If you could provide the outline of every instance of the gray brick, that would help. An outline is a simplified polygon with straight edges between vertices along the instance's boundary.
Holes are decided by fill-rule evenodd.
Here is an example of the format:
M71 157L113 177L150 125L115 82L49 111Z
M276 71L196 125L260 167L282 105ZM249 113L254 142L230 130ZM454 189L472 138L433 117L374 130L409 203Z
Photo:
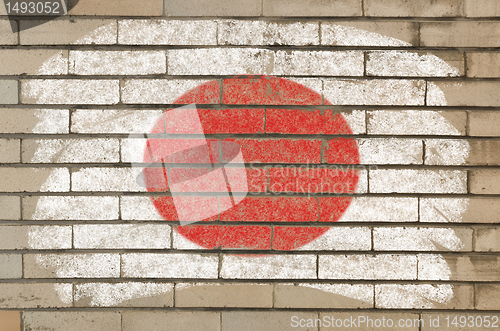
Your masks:
M0 163L20 163L20 139L0 139Z
M16 104L19 102L18 93L18 81L16 80L0 80L0 104Z
M20 200L21 198L17 196L0 196L0 220L19 220L21 216L20 208L21 208Z
M12 31L11 22L11 21L4 19L0 19L0 45L14 45L18 43L18 33ZM0 11L3 9L5 12L5 6L3 5L1 6L0 7ZM0 14L1 15L6 15L4 14Z
M22 254L0 254L0 279L18 278L22 278Z

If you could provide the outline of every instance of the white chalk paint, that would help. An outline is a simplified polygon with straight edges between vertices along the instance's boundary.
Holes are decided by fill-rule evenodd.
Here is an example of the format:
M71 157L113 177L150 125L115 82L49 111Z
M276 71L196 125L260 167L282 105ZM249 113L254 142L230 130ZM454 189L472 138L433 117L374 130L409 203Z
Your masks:
M316 255L276 255L254 256L243 256L225 255L222 260L221 277L225 279L316 279Z

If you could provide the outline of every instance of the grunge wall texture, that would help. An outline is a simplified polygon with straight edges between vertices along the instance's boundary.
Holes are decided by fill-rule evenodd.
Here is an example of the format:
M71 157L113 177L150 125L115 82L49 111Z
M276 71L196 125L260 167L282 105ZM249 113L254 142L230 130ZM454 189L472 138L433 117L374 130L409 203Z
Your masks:
M0 6L0 297L0 330L112 331L169 330L289 330L292 316L315 319L325 315L423 319L424 325L400 329L430 330L429 317L465 315L482 316L500 314L500 232L496 226L500 219L500 21L500 3L496 0L234 0L177 0L107 1L80 0L67 16L27 29L35 18L19 19L19 33L13 33L4 7ZM340 221L313 225L331 227L325 235L297 250L281 250L271 237L258 239L256 256L239 256L240 250L202 249L173 232L176 222L161 220L129 166L143 157L135 155L130 132L147 133L168 105L185 92L206 81L217 80L216 89L207 92L212 102L198 109L225 109L224 88L228 79L241 74L266 74L289 78L315 90L334 106L285 107L285 124L251 134L239 131L238 121L249 117L270 124L273 104L240 105L230 128L214 127L215 131L231 130L233 137L270 140L268 150L252 152L254 159L265 159L269 150L284 148L284 141L317 144L314 148L302 148L313 161L332 135L308 133L336 113L344 115L358 145L363 169L353 201ZM295 221L303 222L309 212L328 219L331 211L321 202L336 196L311 192L317 205L296 205ZM270 215L267 223L252 220L272 233L291 220L272 216L288 208L275 201L259 209L260 215ZM245 205L239 217L216 221L231 226L247 226ZM262 193L270 189L268 172L260 181ZM288 163L303 163L290 149ZM336 163L322 155L321 163ZM329 328L311 327L297 329L324 330ZM309 111L309 123L301 115ZM484 330L478 327L461 330Z

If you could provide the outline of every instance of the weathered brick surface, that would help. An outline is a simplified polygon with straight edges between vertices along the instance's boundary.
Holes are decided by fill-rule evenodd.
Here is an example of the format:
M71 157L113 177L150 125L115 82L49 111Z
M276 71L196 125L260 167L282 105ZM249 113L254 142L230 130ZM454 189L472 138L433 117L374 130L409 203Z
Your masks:
M23 322L25 330L35 330L39 331L43 330L66 331L81 331L85 330L106 331L121 331L121 314L118 312L41 312L31 311L23 314Z
M493 52L469 52L466 54L467 58L467 77L474 77L495 78L500 76L500 54Z
M17 34L12 31L10 20L2 19L0 21L0 44L3 45L14 45L18 43L18 38ZM5 7L3 7L0 11L5 9ZM4 15L6 14L1 14Z
M498 310L500 306L499 302L496 299L500 291L500 287L497 285L479 284L475 286L476 301L476 308L483 310Z
M496 137L500 136L500 130L498 125L496 125L500 119L500 113L493 111L472 111L469 116L469 134L472 136L492 136Z
M62 109L26 109L4 108L0 110L0 114L3 120L0 124L0 128L3 133L28 133L49 134L68 133L68 128L67 124L69 120L69 111Z
M0 80L0 104L16 104L19 102L18 93L18 81L16 80Z
M483 107L496 107L500 106L500 97L495 93L500 87L500 83L495 81L479 81L477 82L465 81L463 82L436 82L428 83L427 98L427 104L430 106L437 106L442 105L442 94L446 94L446 104L449 106L460 106Z
M238 0L238 2L229 2L224 0L210 1L205 0L201 1L187 0L189 1L181 1L178 0L174 1L169 1L165 2L165 7L166 15L175 17L178 16L230 16L234 17L243 16L261 16L261 0L252 0L248 1Z
M18 278L22 278L22 254L0 254L0 264L2 267L0 270L0 279Z
M0 139L0 163L19 163L20 161L20 140L18 139Z
M8 196L0 196L0 220L19 220L21 215L21 210L20 197L16 196Z
M36 249L67 249L71 248L72 236L72 230L70 226L0 226L0 249L10 250L27 249L31 248ZM33 239L36 235L36 241Z
M280 0L263 0L263 15L266 16L361 16L361 2L358 0L344 0L333 2L329 2L314 0L302 1L294 0L290 1Z
M500 200L496 198L424 198L420 200L420 222L448 222L453 223L457 222L470 223L499 223L498 214L500 211Z
M319 315L320 320L323 322L318 331L326 331L333 328L341 328L344 330L374 331L384 327L389 327L392 321L393 327L399 330L410 330L415 331L419 330L419 314L413 313L371 312L365 311L359 312L355 311L347 312L332 311L330 312L321 312Z
M470 172L470 187L471 193L476 194L500 194L500 188L498 184L500 180L500 170L475 170Z
M422 255L419 256L419 263L418 267L419 271L419 279L424 280L441 280L446 279L462 281L498 281L500 277L499 271L500 267L500 260L497 256L491 255L476 255L464 256L444 255L441 257L430 255ZM452 272L448 276L442 277L436 274L436 260L439 260L439 264L447 263Z
M163 0L150 0L142 1L140 4L134 1L128 0L124 1L112 0L104 2L105 3L93 0L86 0L82 1L70 0L70 5L73 2L78 4L70 11L70 15L101 16L161 16L163 13Z
M222 312L222 331L228 331L237 329L243 331L255 331L259 330L261 331L284 330L296 330L297 326L293 327L292 323L291 323L293 316L299 315L295 312ZM319 314L312 312L301 312L300 314L300 318L309 319L316 319ZM312 331L313 330L317 330L317 327L303 327L302 330Z
M133 311L126 311L122 313L123 317L122 322L122 331L138 331L148 329L146 330L156 331L164 330L167 325L168 329L174 331L193 331L197 330L220 331L220 313L216 312L165 312L159 311L155 312Z
M500 230L495 228L477 228L474 232L475 247L475 251L492 252L496 252L500 251L500 243L498 237L500 234Z
M440 0L436 1L430 0L416 0L412 1L398 0L366 0L364 6L366 16L377 16L416 17L458 17L462 16L463 2L466 0Z
M0 65L0 75L34 75L38 74L51 75L61 75L68 74L68 50L46 50L42 49L36 50L24 50L4 49L0 51L0 57L2 58L2 62ZM54 63L49 67L45 68L41 68L45 59L50 57L54 59Z
M488 21L477 22L471 21L458 21L456 22L425 22L421 23L420 31L421 43L422 46L453 47L475 47L479 48L486 47L496 47L500 44L498 39L488 37L491 35L496 35L500 27L499 23Z
M493 0L478 0L474 1L465 1L465 15L468 17L496 17L500 15L500 5L497 1Z
M2 184L0 187L0 192L68 192L70 183L69 172L67 168L12 168L2 167L0 170L0 175L3 179ZM46 180L50 177L49 181Z
M5 283L0 285L0 301L1 299L0 308L55 308L72 307L72 284L56 283ZM59 296L60 292L64 296Z

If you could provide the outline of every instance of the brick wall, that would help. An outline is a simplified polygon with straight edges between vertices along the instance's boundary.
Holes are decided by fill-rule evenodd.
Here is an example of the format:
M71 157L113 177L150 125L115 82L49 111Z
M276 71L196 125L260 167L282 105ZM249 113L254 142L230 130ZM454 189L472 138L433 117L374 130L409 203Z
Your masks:
M235 0L182 0L106 1L80 0L67 16L36 26L33 17L15 18L19 32L13 32L4 7L0 6L0 249L0 331L12 331L267 330L328 330L327 325L293 328L294 319L352 318L423 319L423 325L396 328L412 330L442 329L447 317L464 316L500 316L500 245L498 228L500 207L500 80L500 3L496 0ZM130 165L144 160L137 150L145 140L128 134L149 133L159 117L175 103L197 103L206 124L211 123L209 138L229 140L241 145L253 185L245 201L206 224L233 228L246 247L221 247L216 240L203 248L178 233L178 219L161 217L149 199L153 194L135 182L138 172ZM297 180L279 176L280 165L350 165L359 178L355 191L327 192L311 188L292 196L278 189ZM242 102L243 91L232 77L243 74L282 76L313 89L320 97L294 103L296 94L265 98L253 95ZM298 248L283 237L311 228L324 235ZM185 92L209 81L202 99L177 101ZM348 123L348 131L334 130L336 117ZM345 158L352 147L359 151L359 161ZM342 329L372 330L378 327L365 326ZM440 328L429 325L439 316ZM345 213L338 205L350 201Z

